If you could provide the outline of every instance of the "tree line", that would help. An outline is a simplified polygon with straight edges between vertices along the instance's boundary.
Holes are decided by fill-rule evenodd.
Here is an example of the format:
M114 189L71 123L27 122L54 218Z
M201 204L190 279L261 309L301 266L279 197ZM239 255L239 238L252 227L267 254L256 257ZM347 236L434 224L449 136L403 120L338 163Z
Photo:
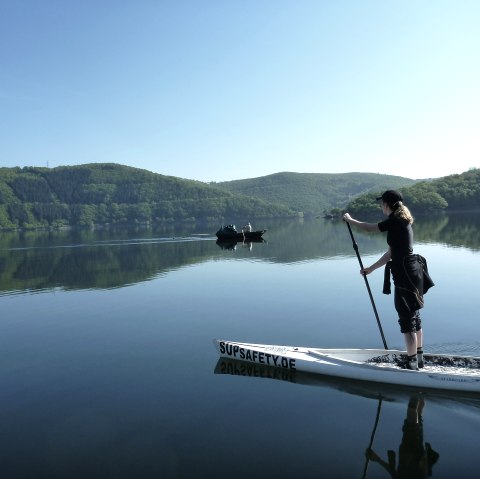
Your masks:
M238 218L253 219L319 215L328 211L336 216L347 209L354 213L371 213L379 211L375 197L385 189L398 188L404 193L408 206L416 213L447 210L471 210L480 208L480 169L472 169L460 175L452 175L432 181L416 181L405 178L367 173L321 174L280 173L260 178L220 183L206 183L157 174L144 170L111 163L51 168L32 167L0 168L0 229L74 226L89 226L101 224L143 224L203 221L221 223L230 223Z
M57 227L69 225L90 226L96 224L123 224L205 220L221 222L233 217L260 218L291 216L295 214L287 207L270 203L260 199L246 197L221 190L205 183L157 174L148 171L115 164L89 164L80 166L49 168L34 167L16 168L0 168L0 228L14 228Z
M452 175L429 181L420 181L411 186L400 188L405 200L404 202L413 213L419 214L431 212L450 211L469 211L480 210L480 169L473 168L464 173ZM378 213L378 203L375 199L382 191L357 197L347 205L346 209L350 212L363 214ZM337 208L332 213L337 215L346 210Z
M282 172L258 178L238 180L217 183L216 186L232 193L240 194L261 199L279 204L285 205L297 212L301 212L305 216L316 216L321 215L333 208L341 208L346 206L352 199L362 195L390 188L398 188L415 184L416 180L390 175L371 173L340 173L336 174L318 173L302 173Z

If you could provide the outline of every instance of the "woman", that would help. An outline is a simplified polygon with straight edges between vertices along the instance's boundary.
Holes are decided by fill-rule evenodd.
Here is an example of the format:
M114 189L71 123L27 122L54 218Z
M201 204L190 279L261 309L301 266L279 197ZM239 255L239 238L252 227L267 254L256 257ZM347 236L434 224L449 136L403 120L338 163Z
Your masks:
M399 317L398 323L404 336L408 357L404 368L415 370L423 367L423 334L419 309L423 307L423 295L433 284L428 276L426 261L422 256L413 254L413 234L412 225L414 220L409 210L403 203L403 197L400 192L393 190L387 190L376 200L381 202L383 212L388 218L378 223L363 222L353 219L347 212L343 217L344 221L354 225L365 231L374 232L387 232L387 241L389 248L381 258L370 266L363 269L359 273L366 275L381 267L386 265L384 292L389 293L389 284L388 279L391 270L395 287L394 304Z

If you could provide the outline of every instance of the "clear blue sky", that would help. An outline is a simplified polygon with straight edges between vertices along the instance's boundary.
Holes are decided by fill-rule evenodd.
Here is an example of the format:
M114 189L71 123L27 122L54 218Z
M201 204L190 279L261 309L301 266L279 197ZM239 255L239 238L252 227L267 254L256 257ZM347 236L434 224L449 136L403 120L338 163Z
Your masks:
M169 175L204 181L218 181L258 177L282 171L328 173L359 171L390 174L413 178L439 177L480 167L480 1L450 0L7 0L0 0L0 166L54 166L110 161Z

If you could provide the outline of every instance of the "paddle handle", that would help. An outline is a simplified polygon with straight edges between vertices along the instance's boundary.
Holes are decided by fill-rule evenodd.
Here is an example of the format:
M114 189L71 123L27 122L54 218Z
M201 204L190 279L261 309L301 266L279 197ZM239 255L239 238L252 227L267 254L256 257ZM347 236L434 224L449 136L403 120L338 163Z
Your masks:
M366 285L367 289L377 322L385 349L388 349L385 337L383 331L379 316L377 310L369 284L366 274L362 274ZM355 250L362 272L364 268L359 252L358 246L355 240L350 224L346 221L348 228L352 241L354 250Z

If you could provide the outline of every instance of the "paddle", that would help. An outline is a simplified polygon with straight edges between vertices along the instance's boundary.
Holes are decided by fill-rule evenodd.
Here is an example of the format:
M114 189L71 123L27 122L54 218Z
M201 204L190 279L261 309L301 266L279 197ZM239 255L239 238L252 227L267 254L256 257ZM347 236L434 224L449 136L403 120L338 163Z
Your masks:
M363 276L369 295L374 312L380 332L383 342L385 349L388 349L387 345L381 324L379 317L374 301L368 281L366 273L361 276ZM353 243L353 247L356 253L361 269L362 270L364 269L362 261L358 250L358 246L354 238L352 230L350 224L347 222L348 229Z

